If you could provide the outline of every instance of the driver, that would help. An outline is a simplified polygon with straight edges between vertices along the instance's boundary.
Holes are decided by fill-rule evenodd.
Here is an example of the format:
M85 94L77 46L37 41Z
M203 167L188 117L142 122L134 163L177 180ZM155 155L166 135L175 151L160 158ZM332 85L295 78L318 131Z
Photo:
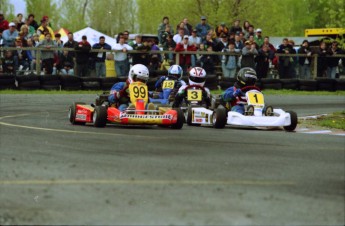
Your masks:
M186 84L182 79L183 71L182 67L178 65L172 65L168 70L168 76L163 76L159 78L155 85L156 91L157 91L161 92L163 83L166 80L175 80L174 89L178 89L182 86L185 86Z
M255 81L256 83L257 78L255 70L249 67L245 67L241 69L240 70L237 75L237 80L234 85L235 86L230 87L224 91L221 95L221 100L226 103L230 103L228 110L231 106L231 111L234 111L243 114L245 113L245 109L244 104L246 103L246 99L244 97L245 92L244 92L240 89L251 86L255 86Z
M210 99L210 90L204 86L206 79L206 72L203 68L199 67L193 67L189 72L189 85L185 85L181 86L175 98L175 100L172 106L173 107L180 107L181 104L184 98L186 98L187 94L186 90L190 88L196 87L196 88L200 87L203 88L203 100L206 104L208 108L209 107L211 102Z
M123 111L128 107L130 103L129 86L132 82L141 82L145 83L148 81L149 77L149 72L148 68L144 65L140 64L136 64L131 68L129 72L127 81L125 82L119 82L114 84L110 91L110 95L108 96L108 100L110 104L115 104L117 105L119 110ZM129 107L134 108L134 105ZM149 105L153 105L151 102Z

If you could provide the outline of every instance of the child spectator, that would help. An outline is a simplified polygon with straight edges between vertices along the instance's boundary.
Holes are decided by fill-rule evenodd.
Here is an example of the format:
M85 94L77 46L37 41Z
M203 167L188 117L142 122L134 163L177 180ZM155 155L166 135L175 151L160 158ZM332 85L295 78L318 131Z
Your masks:
M15 75L15 62L14 57L12 51L8 50L5 52L5 56L2 62L3 73L6 74L6 73L9 74Z

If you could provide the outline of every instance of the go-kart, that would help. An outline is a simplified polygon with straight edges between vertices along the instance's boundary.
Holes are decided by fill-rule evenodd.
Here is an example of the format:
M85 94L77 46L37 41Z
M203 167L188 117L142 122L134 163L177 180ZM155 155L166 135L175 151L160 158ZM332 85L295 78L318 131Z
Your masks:
M245 93L245 97L243 99L243 104L245 108L245 111L244 115L240 113L233 111L229 111L227 114L227 124L229 125L251 127L283 127L287 131L294 131L297 125L298 120L296 112L290 111L285 111L281 109L275 109L271 106L266 106L264 100L264 96L258 87L254 86L249 86L241 89L242 92Z
M204 94L206 93L204 87L194 85L190 85L185 88L185 92L186 96L185 99L185 105L180 108L184 110L186 119L186 123L191 126L207 125L211 125L216 128L224 128L226 123L226 109L221 105L215 105L214 103L210 106L206 103ZM212 100L216 97L212 96Z
M177 91L175 87L175 80L164 80L162 84L162 92L158 92L154 91L155 92L150 92L150 96L152 96L149 98L150 102L155 104L162 105L168 105L173 102Z
M159 125L176 129L180 129L183 127L184 115L181 109L164 108L160 108L153 110L149 110L145 108L148 102L148 89L146 83L134 82L129 85L129 91L131 106L121 112L117 107L108 104L108 94L103 94L98 97L95 104L88 105L84 103L75 103L70 106L69 111L69 119L72 124L80 124L84 125L87 123L92 123L97 127L104 127L107 123L111 123L125 125Z

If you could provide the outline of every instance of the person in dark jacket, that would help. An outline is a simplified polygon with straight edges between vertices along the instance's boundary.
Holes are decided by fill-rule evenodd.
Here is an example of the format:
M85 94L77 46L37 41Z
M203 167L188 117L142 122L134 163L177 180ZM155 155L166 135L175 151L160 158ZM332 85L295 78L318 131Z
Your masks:
M336 70L339 64L340 57L330 57L328 58L327 59L328 64L327 73L328 77L334 79L336 78ZM330 56L334 56L338 54L342 54L342 51L339 47L338 49L338 45L337 41L333 41L327 52L327 55Z
M326 44L325 42L321 42L319 47L316 53L318 55L317 62L317 77L325 77L327 68L327 57L326 59L327 53Z
M72 48L74 49L78 44L79 43L75 41L73 35L73 33L69 32L68 35L68 41L64 44L64 48ZM69 51L68 53L71 57L75 58L75 52L73 51Z
M279 56L279 74L281 79L290 78L292 78L292 75L290 75L291 69L289 68L293 67L293 58L289 56ZM277 53L286 54L290 54L294 53L294 50L292 46L288 43L288 39L284 37L283 42L279 47L278 46Z
M302 79L310 79L311 77L311 66L312 58L310 57L311 55L311 51L309 46L309 42L306 40L304 40L299 50L298 51L299 54L305 54L309 55L307 57L301 56L300 55L298 60L299 62L299 77Z
M269 68L269 63L272 62L272 61L274 57L274 53L269 47L269 46L264 44L259 50L258 53L258 55L255 60L256 60L256 71L258 79L259 80L262 78L266 78Z
M106 73L105 61L106 57L106 52L96 52L94 55L95 66L96 72L96 76L99 77L105 77ZM95 49L107 50L111 50L111 46L109 44L105 43L105 37L103 36L102 35L99 39L99 43L95 43L92 48Z
M76 54L77 72L77 76L83 77L87 76L88 70L88 66L89 58L90 54L89 53L91 49L91 46L87 40L87 38L84 34L84 36L82 36L82 41L78 43L78 44L75 48L75 50L77 50Z

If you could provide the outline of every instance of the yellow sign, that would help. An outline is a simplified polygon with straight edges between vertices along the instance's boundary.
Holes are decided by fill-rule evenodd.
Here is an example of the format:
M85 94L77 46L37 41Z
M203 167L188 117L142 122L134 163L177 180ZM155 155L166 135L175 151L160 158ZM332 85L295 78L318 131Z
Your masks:
M163 83L163 84L162 88L165 89L173 89L174 87L175 81L173 80L165 80Z
M187 91L187 100L190 101L201 101L202 99L202 90L193 90L191 89Z
M258 92L249 92L251 91L247 92L248 102L249 105L264 105L264 97L262 93Z
M144 105L145 107L148 101L148 89L146 84L145 83L137 82L132 82L129 86L129 92L131 103L135 105L136 107L137 100L142 100L144 101Z

